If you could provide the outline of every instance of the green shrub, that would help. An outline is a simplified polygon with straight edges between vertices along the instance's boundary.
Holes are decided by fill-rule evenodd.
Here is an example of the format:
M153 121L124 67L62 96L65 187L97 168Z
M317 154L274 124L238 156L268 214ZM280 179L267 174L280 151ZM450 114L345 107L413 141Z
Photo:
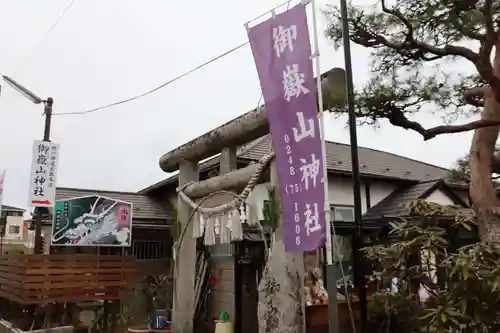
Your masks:
M476 242L454 246L453 237L459 231L475 232L475 224L473 216L451 207L418 201L412 203L409 208L411 219L391 223L390 238L395 240L388 244L364 248L365 258L373 262L374 276L378 281L378 288L369 307L370 320L377 323L377 329L382 332L446 332L487 333L500 331L500 244L496 243L487 244ZM421 287L427 291L428 297L425 301L419 301L418 294ZM393 278L397 278L398 291L389 289L393 283ZM428 253L433 253L437 260L430 262ZM434 279L433 271L437 272Z

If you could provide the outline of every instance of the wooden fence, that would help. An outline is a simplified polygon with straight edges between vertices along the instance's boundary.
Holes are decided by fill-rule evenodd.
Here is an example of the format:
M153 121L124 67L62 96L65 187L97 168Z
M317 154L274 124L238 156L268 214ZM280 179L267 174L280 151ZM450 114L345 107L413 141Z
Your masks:
M136 267L135 258L129 256L109 255L73 254L30 255L24 254L7 254L0 258L0 297L22 304L40 304L54 302L73 302L87 300L107 300L120 299L123 294L129 291L133 284Z

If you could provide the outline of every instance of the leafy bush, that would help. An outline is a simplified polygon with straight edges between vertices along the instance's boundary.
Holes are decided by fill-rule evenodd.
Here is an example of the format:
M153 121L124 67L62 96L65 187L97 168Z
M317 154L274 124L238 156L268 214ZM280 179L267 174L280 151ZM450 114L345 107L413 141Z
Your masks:
M474 243L454 245L454 235L461 231L475 232L475 222L472 215L459 209L416 200L408 207L412 218L391 224L390 236L395 240L387 244L365 248L365 257L373 262L374 276L378 281L378 290L374 295L369 308L370 318L376 325L378 332L442 332L487 333L500 331L500 243ZM428 297L423 301L419 295L424 289Z

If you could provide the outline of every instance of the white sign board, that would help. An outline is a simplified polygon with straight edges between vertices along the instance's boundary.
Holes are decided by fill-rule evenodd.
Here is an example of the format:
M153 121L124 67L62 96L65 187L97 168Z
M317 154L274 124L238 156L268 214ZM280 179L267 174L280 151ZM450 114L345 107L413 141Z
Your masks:
M0 215L1 215L3 199L3 192L4 188L5 178L6 171L5 170L1 173L0 174Z
M59 144L42 141L35 141L33 147L32 163L31 170L30 181L29 206L40 207L53 207L55 203L55 197L59 149Z

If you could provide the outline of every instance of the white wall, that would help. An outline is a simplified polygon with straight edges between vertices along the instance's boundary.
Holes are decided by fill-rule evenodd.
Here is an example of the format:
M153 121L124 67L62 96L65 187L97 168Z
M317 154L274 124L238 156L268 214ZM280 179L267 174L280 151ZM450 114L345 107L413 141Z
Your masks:
M453 200L449 198L447 194L438 189L437 189L429 195L426 199L426 201L439 204L442 205L454 205L454 204Z
M7 216L7 221L5 227L5 234L4 239L9 240L22 240L23 236L23 216ZM14 227L18 227L19 232L14 234L12 229L17 229Z
M329 200L332 205L353 205L354 200L353 195L352 183L351 179L344 177L329 176ZM392 183L386 181L370 180L369 183L369 191L370 205L373 206L386 197L398 187ZM361 190L362 212L365 213L367 209L366 201L367 203L366 189L365 184L361 183Z
M349 178L329 175L329 202L333 205L353 205L353 196L352 183ZM370 180L369 184L370 194L370 204L373 206L383 199L398 187L391 182L374 180ZM256 186L249 199L248 198L249 203L255 205L259 214L259 219L263 219L262 213L264 200L268 200L268 189L269 183L263 183ZM361 184L362 209L363 213L366 212L366 196L365 185Z

